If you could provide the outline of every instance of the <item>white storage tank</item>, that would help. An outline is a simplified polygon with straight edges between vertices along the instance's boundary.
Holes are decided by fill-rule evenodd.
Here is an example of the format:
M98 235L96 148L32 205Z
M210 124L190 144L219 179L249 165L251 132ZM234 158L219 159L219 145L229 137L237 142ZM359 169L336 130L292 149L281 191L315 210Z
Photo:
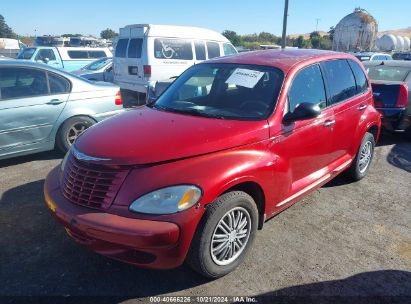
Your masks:
M377 39L376 44L379 50L384 51L391 51L396 49L397 45L397 37L391 34L386 34Z
M404 49L404 38L401 36L397 36L397 46L396 50L399 51L403 51Z
M404 37L404 51L408 51L410 50L411 42L409 37Z
M378 30L378 25L375 19L366 11L360 8L356 8L353 13L346 16L336 25L333 40L333 50L340 51L369 51L374 49Z

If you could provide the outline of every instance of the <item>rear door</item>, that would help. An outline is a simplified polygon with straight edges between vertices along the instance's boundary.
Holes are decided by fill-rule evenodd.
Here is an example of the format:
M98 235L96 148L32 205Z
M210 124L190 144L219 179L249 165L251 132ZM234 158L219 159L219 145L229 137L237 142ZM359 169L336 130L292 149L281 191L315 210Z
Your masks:
M367 79L362 70L355 61L342 59L321 62L321 66L325 75L328 94L328 105L334 109L334 123L332 127L334 133L333 140L332 158L339 161L339 159L348 161L352 156L348 154L356 138L357 130L359 126L360 118L367 107L368 102L371 95L366 93L369 91ZM355 72L356 77L354 76L353 69Z
M34 143L48 141L50 135L55 123L65 106L68 99L71 86L70 82L66 79L56 74L47 72L40 69L16 67L0 67L0 151L5 152L6 150Z
M121 82L132 84L138 82L142 82L144 77L144 73L142 55L143 44L144 40L143 37L132 37L130 38L121 38L119 39L116 47L114 63L114 70L116 81Z

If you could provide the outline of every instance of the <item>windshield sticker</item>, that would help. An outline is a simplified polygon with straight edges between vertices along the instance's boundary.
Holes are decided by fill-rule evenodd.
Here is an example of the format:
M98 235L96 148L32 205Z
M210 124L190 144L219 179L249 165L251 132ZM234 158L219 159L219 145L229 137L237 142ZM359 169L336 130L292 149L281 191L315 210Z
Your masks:
M226 81L227 84L234 84L240 86L242 86L248 88L254 88L254 87L262 77L264 74L264 72L257 71L253 70L237 68Z

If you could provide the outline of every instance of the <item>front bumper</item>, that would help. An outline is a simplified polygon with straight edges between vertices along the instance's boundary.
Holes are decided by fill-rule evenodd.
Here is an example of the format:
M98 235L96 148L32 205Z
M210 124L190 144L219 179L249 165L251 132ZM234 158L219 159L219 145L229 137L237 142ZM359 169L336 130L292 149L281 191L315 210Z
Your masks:
M187 246L181 246L179 242L181 237L180 228L176 223L169 222L130 218L91 209L74 204L68 201L61 193L59 182L59 167L50 172L45 181L44 192L46 204L53 214L64 226L68 234L77 242L100 254L129 263L144 267L161 269L174 268L182 264L187 252Z

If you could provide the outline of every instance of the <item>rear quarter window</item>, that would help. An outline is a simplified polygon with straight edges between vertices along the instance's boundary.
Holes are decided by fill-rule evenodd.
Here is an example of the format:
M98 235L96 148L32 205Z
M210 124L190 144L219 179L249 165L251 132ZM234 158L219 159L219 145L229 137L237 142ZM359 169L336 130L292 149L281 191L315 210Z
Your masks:
M166 39L158 38L154 40L154 54L155 58L160 59L170 59L189 60L193 60L193 55L191 42L190 40L174 39Z
M339 103L356 95L357 93L357 89L355 79L352 71L346 59L339 59L335 60L323 62L321 64L325 72L326 77L327 81L327 85L329 92L329 100L331 104Z

